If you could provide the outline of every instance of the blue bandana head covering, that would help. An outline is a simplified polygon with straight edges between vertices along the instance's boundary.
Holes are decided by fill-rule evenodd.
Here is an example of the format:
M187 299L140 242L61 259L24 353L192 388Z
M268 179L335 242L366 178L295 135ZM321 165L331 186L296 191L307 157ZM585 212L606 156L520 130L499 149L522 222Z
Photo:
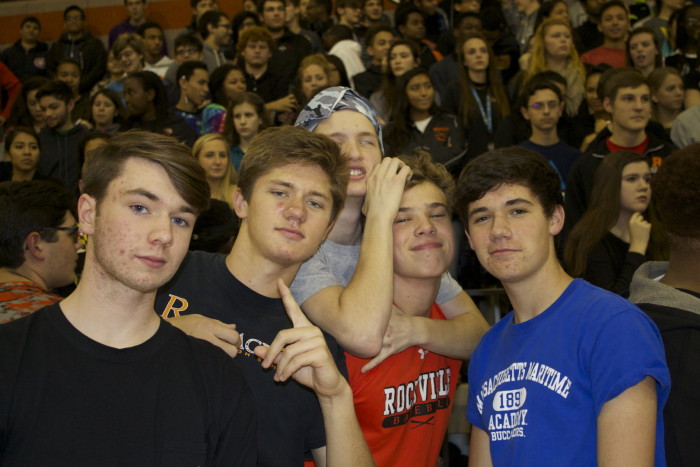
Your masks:
M382 129L378 122L374 109L370 103L364 98L351 89L346 87L337 86L325 89L317 93L304 108L296 119L295 126L300 126L310 131L314 131L317 126L321 121L330 116L333 112L343 110L351 110L356 111L368 118L376 130L382 155L384 152L382 137Z

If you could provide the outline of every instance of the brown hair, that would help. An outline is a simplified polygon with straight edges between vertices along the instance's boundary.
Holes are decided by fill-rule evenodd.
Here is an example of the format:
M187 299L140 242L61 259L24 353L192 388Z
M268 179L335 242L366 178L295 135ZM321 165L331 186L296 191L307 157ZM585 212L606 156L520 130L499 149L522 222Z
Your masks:
M444 193L448 211L451 212L453 207L455 188L455 183L453 178L449 173L443 164L434 162L430 153L421 149L416 149L412 155L401 155L397 157L406 164L411 169L412 173L411 178L406 182L405 191L426 182L434 185Z
M312 133L301 127L292 127L287 126L268 128L257 135L248 148L239 170L239 186L245 199L250 201L257 180L274 169L280 167L296 163L315 166L319 167L329 178L332 200L331 222L335 220L344 204L349 176L349 171L346 160L340 151L339 145L326 136L316 133Z
M105 197L109 184L121 174L125 162L131 158L139 158L159 164L165 171L178 193L198 214L209 208L210 191L204 171L187 146L180 144L173 138L146 131L131 130L112 137L108 142L92 151L90 156L86 161L82 172L83 192L95 198L98 204Z
M241 35L236 47L236 51L238 58L238 63L242 65L246 62L241 56L243 51L247 46L249 42L256 42L261 41L267 43L271 53L273 53L277 48L275 40L267 29L261 26L253 26L246 29Z

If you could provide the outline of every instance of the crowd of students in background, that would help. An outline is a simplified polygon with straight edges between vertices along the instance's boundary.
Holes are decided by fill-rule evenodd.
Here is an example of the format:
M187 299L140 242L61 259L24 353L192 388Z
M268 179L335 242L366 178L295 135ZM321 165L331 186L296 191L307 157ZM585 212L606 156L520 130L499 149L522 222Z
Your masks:
M108 47L88 32L85 11L74 5L64 10L65 33L49 46L40 40L41 24L35 16L21 19L19 40L1 52L0 72L6 97L0 119L5 129L5 161L0 163L0 180L53 179L78 192L81 167L90 150L116 133L135 128L172 136L193 148L193 154L205 169L213 198L230 204L240 162L254 137L267 126L292 124L316 92L331 86L349 86L371 101L384 128L383 142L388 156L424 149L456 176L469 160L493 148L518 145L545 155L559 174L566 201L567 223L563 237L590 244L573 252L562 244L559 250L571 271L612 290L625 291L635 267L644 258L664 258L665 248L656 232L648 180L672 150L700 140L698 127L691 124L700 111L700 68L696 53L700 36L700 6L673 1L657 1L653 10L619 1L458 0L438 4L435 0L404 0L392 11L377 0L266 0L244 2L243 10L230 18L212 0L191 0L192 22L175 39L170 57L162 26L148 19L146 0L124 0L128 17L109 32ZM637 175L640 206L610 201L624 195L628 165L642 170ZM600 165L603 155L619 151L640 156L636 162ZM622 188L610 183L621 178Z

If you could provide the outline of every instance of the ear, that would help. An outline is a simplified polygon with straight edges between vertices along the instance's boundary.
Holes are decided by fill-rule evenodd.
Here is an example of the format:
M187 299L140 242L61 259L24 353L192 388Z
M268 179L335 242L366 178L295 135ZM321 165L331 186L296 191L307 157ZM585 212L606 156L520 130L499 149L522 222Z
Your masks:
M374 50L373 46L370 45L366 47L366 51L367 53L370 57L374 57Z
M398 28L398 30L401 36L403 37L406 29L406 26L404 25L399 25Z
M232 196L232 198L235 214L242 220L247 219L248 215L248 202L244 198L241 189L237 187Z
M525 107L520 107L520 110L522 115L525 120L529 121L529 112L527 108Z
M66 109L68 113L72 112L75 106L75 100L71 99L66 105Z
M464 232L468 240L470 248L473 250L474 250L474 246L473 245L472 240L468 231L468 229L465 225Z
M550 224L549 231L552 236L554 236L560 233L564 225L565 214L564 209L562 205L557 205L554 210L552 215L550 218Z
M42 251L41 244L43 241L39 233L35 231L28 234L24 245L24 255L26 260L28 256L38 261L42 261L45 259L45 255Z
M612 114L613 110L612 104L610 99L609 97L605 97L603 100L603 104L604 110L610 114Z
M146 91L147 99L152 102L155 98L155 91L154 89L150 89Z
M95 232L95 223L97 204L96 199L87 194L82 194L79 198L77 207L78 221L80 226L80 230L83 234L90 235Z

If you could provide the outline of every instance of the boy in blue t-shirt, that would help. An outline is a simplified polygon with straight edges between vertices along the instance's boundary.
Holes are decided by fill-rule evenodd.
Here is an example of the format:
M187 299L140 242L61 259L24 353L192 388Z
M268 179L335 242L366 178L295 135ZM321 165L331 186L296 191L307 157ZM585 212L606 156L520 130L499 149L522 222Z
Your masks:
M473 426L470 453L470 466L506 465L664 465L662 410L669 391L669 376L660 335L650 319L629 302L568 275L557 261L554 238L561 230L564 220L559 177L547 160L532 151L513 147L492 151L475 159L465 167L458 182L456 206L465 226L466 234L482 265L503 283L514 310L486 334L472 356L469 371L470 387L468 417Z

